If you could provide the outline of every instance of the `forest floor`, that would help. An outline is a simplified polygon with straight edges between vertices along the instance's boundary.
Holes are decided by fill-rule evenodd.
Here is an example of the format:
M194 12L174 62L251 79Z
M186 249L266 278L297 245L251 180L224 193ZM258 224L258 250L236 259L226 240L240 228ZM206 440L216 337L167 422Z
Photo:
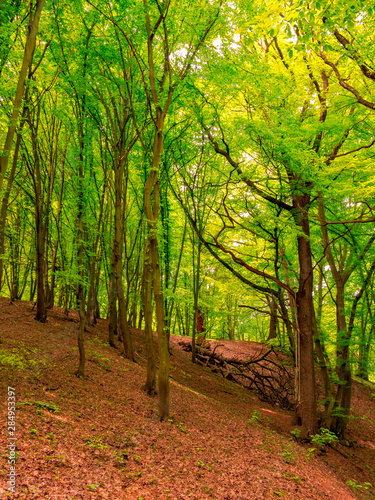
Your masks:
M4 297L0 302L0 371L1 389L0 424L1 433L0 498L22 499L85 499L156 500L195 499L258 500L278 497L305 500L321 499L340 500L375 498L375 399L368 388L354 383L353 410L346 437L350 446L328 447L317 456L311 444L301 445L291 435L291 413L261 402L253 393L190 361L190 354L180 349L178 337L172 337L171 376L171 420L160 423L157 417L157 398L150 398L140 389L145 380L144 336L142 331L133 330L137 364L121 357L121 349L111 348L107 343L107 321L103 320L86 332L87 365L85 381L74 376L78 364L77 337L77 314L71 313L67 319L58 307L49 312L46 324L36 323L30 302L9 303ZM7 483L9 448L7 424L7 386L16 388L16 493L9 494ZM249 342L221 342L226 350L250 354L260 346Z

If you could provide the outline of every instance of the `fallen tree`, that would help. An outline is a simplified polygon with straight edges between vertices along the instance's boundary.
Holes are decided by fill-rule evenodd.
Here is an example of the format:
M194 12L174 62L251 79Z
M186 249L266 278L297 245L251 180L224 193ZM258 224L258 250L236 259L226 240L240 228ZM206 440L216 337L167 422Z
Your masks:
M272 347L268 348L261 345L261 351L246 359L242 359L237 356L233 357L229 357L222 353L217 352L220 347L224 347L224 345L211 342L205 341L203 345L197 346L196 363L209 367L215 373L219 373L226 379L234 382L246 388L254 391L262 401L268 402L286 409L294 409L295 405L294 390L294 374L293 365L290 359L284 354L276 351ZM192 347L190 339L183 339L179 343L185 351L191 351Z

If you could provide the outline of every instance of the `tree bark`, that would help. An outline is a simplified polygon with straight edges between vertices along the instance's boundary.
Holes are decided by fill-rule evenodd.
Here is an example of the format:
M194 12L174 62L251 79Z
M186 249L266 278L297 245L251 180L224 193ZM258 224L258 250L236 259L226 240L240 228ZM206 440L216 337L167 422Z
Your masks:
M34 17L29 19L28 32L26 40L24 54L16 91L12 113L3 151L0 157L0 191L1 191L6 171L8 166L9 158L12 147L14 137L16 130L23 97L26 77L33 58L36 43L36 39L39 23L45 0L38 0L35 11Z
M159 212L159 193L158 170L163 149L163 141L164 115L161 109L157 107L157 118L153 146L151 171L145 185L144 196L144 206L149 232L149 250L151 259L153 280L152 278L156 314L159 352L158 395L159 418L162 421L167 419L169 415L169 353L168 336L165 327L164 304L162 292L157 232L157 223ZM154 198L152 205L152 193Z
M299 286L296 299L297 311L298 335L297 356L297 371L299 369L297 417L306 428L309 434L314 434L318 428L316 407L314 355L313 332L313 274L312 259L310 241L310 231L308 215L308 206L310 202L310 194L305 194L296 196L293 201L297 226L299 226L302 232L298 237L298 254L300 271L299 276Z
M153 396L156 394L156 370L154 350L152 328L152 265L150 256L148 251L145 256L144 265L144 308L145 330L146 344L147 366L147 377L146 382L143 388L148 395Z

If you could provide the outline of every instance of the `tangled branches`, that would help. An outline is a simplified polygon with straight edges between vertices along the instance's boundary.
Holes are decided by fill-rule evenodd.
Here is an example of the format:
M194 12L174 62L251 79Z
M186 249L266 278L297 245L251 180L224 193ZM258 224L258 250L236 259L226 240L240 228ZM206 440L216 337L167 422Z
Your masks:
M212 351L210 347L198 347L197 351L196 360L201 365L210 367L213 372L221 374L225 378L254 391L262 401L266 401L270 403L286 409L293 409L295 405L294 396L294 386L293 367L291 362L285 355L275 351L271 348L262 351L245 360L234 357L227 357L216 352L222 344L216 344ZM182 342L180 343L185 350L191 350L191 343Z

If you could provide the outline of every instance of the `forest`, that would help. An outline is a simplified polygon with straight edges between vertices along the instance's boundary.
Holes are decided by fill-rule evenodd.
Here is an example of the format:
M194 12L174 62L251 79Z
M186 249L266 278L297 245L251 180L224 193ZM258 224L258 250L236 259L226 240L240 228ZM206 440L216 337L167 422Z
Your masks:
M77 318L75 373L83 382L90 374L87 350L88 332L104 318L108 345L131 363L137 361L137 332L141 331L146 362L143 392L157 400L159 422L170 420L172 339L179 335L193 363L214 367L236 381L249 379L249 362L223 358L211 342L262 344L263 370L274 366L291 379L286 407L294 411L294 421L308 439L322 431L343 440L352 417L354 380L370 386L375 380L375 191L374 174L375 128L374 5L369 1L186 0L0 0L0 295L12 304L28 301L34 324L49 325L55 309ZM263 387L270 372L257 373ZM280 398L286 389L276 379Z

